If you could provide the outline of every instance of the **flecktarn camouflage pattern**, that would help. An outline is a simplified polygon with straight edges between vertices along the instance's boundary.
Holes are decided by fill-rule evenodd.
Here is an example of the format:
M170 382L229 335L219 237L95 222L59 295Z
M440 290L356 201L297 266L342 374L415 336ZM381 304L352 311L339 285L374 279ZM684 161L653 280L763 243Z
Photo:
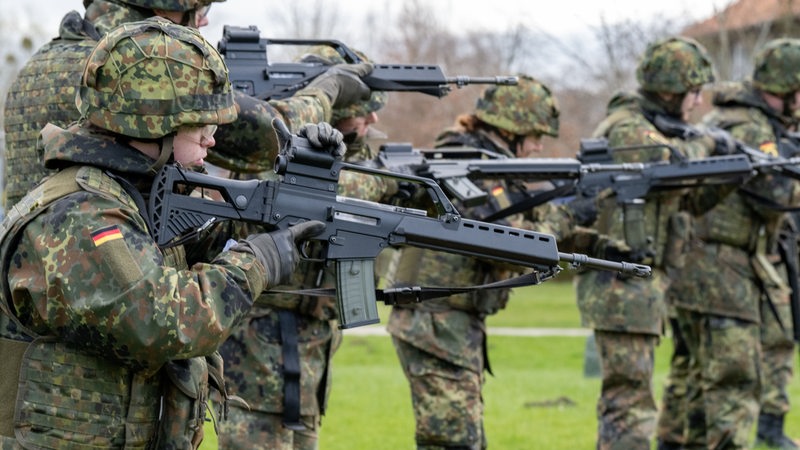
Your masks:
M641 58L636 74L639 84L645 91L681 94L714 81L713 64L704 47L693 39L684 37L673 37L650 44Z
M546 135L557 137L559 128L559 110L557 102L549 88L537 80L529 76L520 75L518 85L504 86L492 86L485 90L483 96L478 99L475 110L475 115L481 120L500 129L522 136L533 134Z
M172 27L170 21L156 18L132 24L126 24L101 39L90 56L83 78L77 105L83 117L95 125L113 132L137 138L149 139L162 137L175 131L183 125L225 124L236 120L236 113L227 68L217 50L194 29ZM143 33L147 30L158 30L158 33Z

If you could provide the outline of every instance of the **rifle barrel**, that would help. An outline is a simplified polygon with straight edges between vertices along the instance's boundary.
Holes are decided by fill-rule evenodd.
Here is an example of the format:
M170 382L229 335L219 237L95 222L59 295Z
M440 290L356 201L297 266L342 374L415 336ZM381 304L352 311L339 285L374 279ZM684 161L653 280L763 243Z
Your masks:
M474 84L512 85L518 85L518 77L514 76L504 76L482 77L456 76L454 77L447 77L445 81L449 84L456 84L459 88L467 85Z
M593 258L583 254L559 252L559 260L570 264L576 267L583 266L590 268L601 270L608 270L615 271L627 275L631 275L642 278L646 278L650 276L652 272L652 268L650 266L625 262L617 262L608 260Z

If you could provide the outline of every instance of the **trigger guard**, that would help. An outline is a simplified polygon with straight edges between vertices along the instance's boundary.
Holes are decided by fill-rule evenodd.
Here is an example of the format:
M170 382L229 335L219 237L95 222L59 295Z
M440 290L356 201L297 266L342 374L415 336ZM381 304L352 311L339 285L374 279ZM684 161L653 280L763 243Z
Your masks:
M320 258L311 256L312 253L315 253L312 246L315 241L311 240L305 240L305 241L298 243L298 253L303 261L307 261L314 262L324 262L327 260L324 258Z

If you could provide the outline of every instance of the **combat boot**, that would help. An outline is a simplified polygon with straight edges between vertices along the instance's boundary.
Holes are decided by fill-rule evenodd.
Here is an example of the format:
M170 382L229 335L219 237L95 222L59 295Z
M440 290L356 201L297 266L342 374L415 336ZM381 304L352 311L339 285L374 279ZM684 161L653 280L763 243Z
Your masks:
M784 434L783 428L785 415L776 415L765 413L760 413L758 421L757 435L755 445L766 446L770 448L782 450L800 450L800 446L793 440Z

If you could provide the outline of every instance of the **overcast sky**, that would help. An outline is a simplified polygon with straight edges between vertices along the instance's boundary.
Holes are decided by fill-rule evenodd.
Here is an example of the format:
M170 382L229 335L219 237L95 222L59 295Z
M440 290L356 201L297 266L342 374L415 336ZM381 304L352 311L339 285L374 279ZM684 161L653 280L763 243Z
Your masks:
M489 30L501 29L521 23L558 35L569 34L588 27L598 26L603 18L609 22L627 19L640 19L649 21L659 16L674 17L683 14L693 20L703 19L729 4L732 0L506 0L495 1L474 0L428 0L427 4L437 9L439 18L452 29ZM23 28L37 28L53 35L62 16L71 9L83 11L83 0L0 0L0 25L5 26L11 21ZM222 24L241 25L257 25L262 31L268 29L268 18L271 10L282 3L272 0L228 0L223 3L215 3L210 17L212 24L203 30L203 34L212 42L218 41L222 33ZM309 4L328 4L337 9L340 20L360 25L365 14L385 10L396 11L403 2L380 0L307 0Z

